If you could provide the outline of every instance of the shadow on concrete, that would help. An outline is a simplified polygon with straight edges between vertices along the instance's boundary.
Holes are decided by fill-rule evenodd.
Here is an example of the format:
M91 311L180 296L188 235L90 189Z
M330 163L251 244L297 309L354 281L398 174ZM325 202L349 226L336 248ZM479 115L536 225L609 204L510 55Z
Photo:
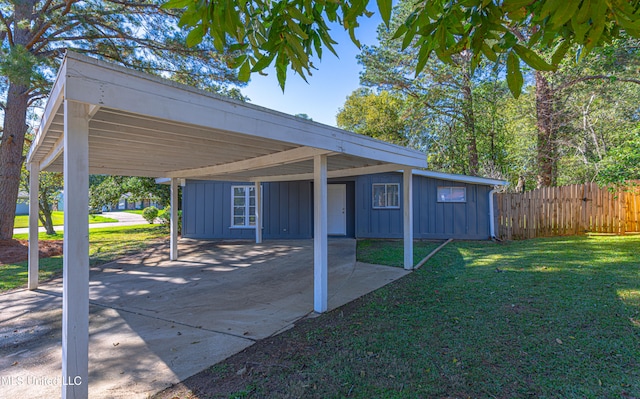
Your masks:
M92 269L90 277L90 395L98 398L145 397L188 377L264 338L289 328L298 320L310 314L313 308L313 240L271 241L259 245L242 242L180 242L180 261L168 261L166 247L140 256L132 256ZM0 322L0 380L13 397L58 397L60 385L27 383L27 376L60 382L62 280L58 279L44 285L36 292L21 290L0 295L0 306L3 310ZM355 263L355 240L337 238L329 243L329 308L335 308L407 274L401 269Z

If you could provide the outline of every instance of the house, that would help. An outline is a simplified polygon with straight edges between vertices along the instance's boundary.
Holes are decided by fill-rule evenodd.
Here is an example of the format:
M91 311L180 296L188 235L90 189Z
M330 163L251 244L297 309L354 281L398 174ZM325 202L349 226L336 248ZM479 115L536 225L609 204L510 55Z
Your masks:
M28 215L29 213L29 193L24 191L20 191L18 195L16 206L16 215Z
M140 200L131 200L132 194L128 193L123 195L122 195L118 202L116 210L142 210L147 207L153 206L157 208L161 208L160 204L156 201L152 199L147 198Z
M415 239L461 239L484 240L494 236L490 221L493 190L495 186L504 186L506 181L428 171L413 170L413 234ZM389 172L328 180L328 235L361 238L403 238L402 194L403 190L402 172ZM187 180L183 187L183 237L199 239L251 239L255 237L256 209L254 183L204 180ZM263 212L262 235L264 239L309 239L313 237L313 182L309 180L287 182L262 182L262 206Z
M88 318L89 296L88 188L89 174L107 174L171 179L171 221L169 253L170 262L178 259L178 181L206 180L251 182L254 187L254 224L261 226L261 189L266 182L313 182L313 271L313 309L320 314L328 309L328 180L402 170L402 195L404 267L413 268L412 170L427 168L426 155L420 152L232 99L226 98L74 53L68 51L61 65L44 109L40 125L27 156L27 163L30 170L30 214L38 213L37 184L40 171L64 172L65 211L62 304L62 380L77 379L88 382L89 322ZM28 288L33 291L38 285L38 243L37 224L33 218L29 228ZM251 224L251 189L245 187L234 194L238 210L237 223ZM62 386L62 397L88 397L88 383ZM260 241L262 230L254 228L256 241Z

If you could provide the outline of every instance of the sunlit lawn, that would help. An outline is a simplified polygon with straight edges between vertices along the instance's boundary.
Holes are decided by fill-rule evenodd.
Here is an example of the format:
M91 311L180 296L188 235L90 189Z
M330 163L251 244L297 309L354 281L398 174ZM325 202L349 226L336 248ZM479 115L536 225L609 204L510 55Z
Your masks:
M100 215L95 215L91 214L89 217L89 223L98 223L117 222L117 220L112 218L105 217ZM52 211L52 221L54 226L60 226L64 224L64 213L61 211ZM14 228L24 228L28 227L28 215L16 215ZM43 226L41 222L39 222L39 226Z
M147 224L135 226L120 226L108 228L91 229L89 234L90 244L90 265L96 265L108 262L128 254L134 253L144 249L157 239L167 238L168 232L166 228ZM27 261L14 264L0 265L0 291L26 286L27 278ZM61 273L62 267L62 257L55 257L40 260L40 280L45 280ZM39 233L39 240L63 240L64 233L49 236L44 233ZM17 239L28 239L26 234L13 236Z
M365 263L386 265L398 267L403 267L404 263L403 252L404 244L402 240L359 240L357 243L357 260ZM442 243L438 241L414 241L414 265L418 264L422 259L428 255Z
M246 374L239 378L237 372L244 364L235 363L232 357L206 371L209 385L220 395L219 387L230 386L234 388L221 397L264 397L357 398L640 398L640 236L610 237L583 237L539 239L499 244L488 242L454 242L445 247L419 270L371 294L353 305L303 322L283 334L252 346ZM162 397L207 397L207 388L193 385L187 379L180 391ZM402 261L402 247L382 246L377 263L386 257L392 265Z

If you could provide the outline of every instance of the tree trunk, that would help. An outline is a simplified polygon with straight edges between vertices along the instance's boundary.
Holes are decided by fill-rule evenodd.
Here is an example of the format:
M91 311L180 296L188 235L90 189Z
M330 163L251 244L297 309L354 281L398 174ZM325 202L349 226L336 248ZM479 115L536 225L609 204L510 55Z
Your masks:
M56 233L53 226L52 217L52 213L50 204L47 198L48 198L47 194L45 191L42 195L42 199L39 201L41 214L40 213L39 217L42 223L46 230L46 235L55 235Z
M538 188L553 186L555 183L556 165L556 128L554 124L553 115L554 103L553 94L548 81L543 72L535 71L536 89L536 93L537 141L537 159L538 169L537 184Z
M25 82L10 81L7 92L2 139L0 141L0 240L12 239L13 235L14 222L23 158L23 148L25 136L27 129L26 118L29 102L29 96L28 77ZM26 46L30 41L30 24L21 21L32 22L35 0L14 2L14 16L13 43L11 51L18 45Z
M25 134L27 130L26 119L29 98L26 85L10 84L7 94L6 108L4 118L4 128L2 138L0 142L0 240L7 240L12 238L13 234L14 222L23 158L23 149Z
M478 172L478 156L475 126L475 119L473 105L472 82L470 72L466 69L463 76L462 92L463 94L463 113L464 127L466 134L467 149L468 155L469 174L472 176L477 176Z

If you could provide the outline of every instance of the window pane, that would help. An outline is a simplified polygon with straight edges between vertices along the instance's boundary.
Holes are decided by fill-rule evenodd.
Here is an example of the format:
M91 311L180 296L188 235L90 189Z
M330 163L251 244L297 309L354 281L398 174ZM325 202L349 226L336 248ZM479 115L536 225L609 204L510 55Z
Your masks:
M244 191L245 193L244 187L234 187L233 189L233 193L234 197L244 197Z
M244 197L237 197L235 198L234 199L234 206L243 206L245 205L245 201Z
M245 225L244 221L244 217L242 216L234 216L233 221L234 219L234 226L243 226Z
M437 192L437 200L441 202L446 202L450 201L450 193L451 191L449 187L438 187Z
M255 215L251 215L249 218L249 225L251 226L255 226L256 224L256 220Z
M249 205L251 206L255 206L255 197L253 196L251 196L249 200Z
M399 205L399 185L395 184L390 184L386 186L387 190L387 207L398 207Z
M374 184L373 187L373 207L385 207L386 205L385 192L385 185L383 184Z
M243 207L234 207L234 211L233 211L234 216L245 216L245 208Z
M465 202L466 200L466 191L464 187L452 187L451 200L457 202Z
M437 202L466 202L466 187L438 187L437 192Z

